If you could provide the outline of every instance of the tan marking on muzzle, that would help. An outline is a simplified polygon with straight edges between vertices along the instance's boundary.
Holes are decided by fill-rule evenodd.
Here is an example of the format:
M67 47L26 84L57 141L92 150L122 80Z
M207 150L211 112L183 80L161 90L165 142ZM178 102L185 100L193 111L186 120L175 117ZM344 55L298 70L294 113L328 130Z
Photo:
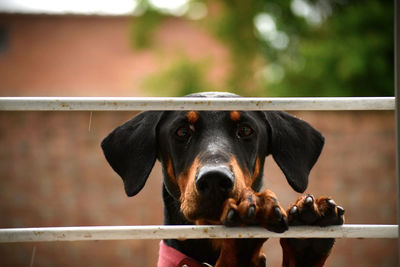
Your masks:
M172 183L177 184L177 181L175 175L171 158L168 158L167 163L167 172L169 179L170 177L171 182L174 182Z
M237 158L232 157L229 163L232 169L233 175L234 173L235 181L234 186L232 192L232 197L237 200L239 199L243 190L247 187L251 187L251 177L248 171L249 170L243 170L239 165L236 159Z
M261 168L260 158L258 157L257 156L256 160L253 173L252 177L252 181L254 184L254 181L258 178L260 174Z
M199 168L199 160L197 156L191 166L178 176L178 185L181 193L180 198L181 206L181 210L186 217L189 218L191 213L195 212L197 200L198 200L199 194L196 188L195 182L195 178L197 171Z

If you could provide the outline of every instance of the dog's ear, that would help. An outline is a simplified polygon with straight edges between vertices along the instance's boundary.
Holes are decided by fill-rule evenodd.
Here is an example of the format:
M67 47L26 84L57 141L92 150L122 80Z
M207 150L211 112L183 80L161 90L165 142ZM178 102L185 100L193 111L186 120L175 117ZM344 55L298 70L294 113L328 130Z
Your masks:
M158 151L157 150L157 140L156 133L158 124L163 112L147 111L139 114L137 116L115 129L102 141L101 146L107 160L115 172L119 174L123 180L126 193L129 196L134 196L143 188L154 165Z
M289 183L294 190L301 193L306 190L308 183L308 177L311 170L318 158L324 145L324 138L320 133L307 123L284 112L276 111L264 111L266 119L269 133L268 154L271 154L285 175Z

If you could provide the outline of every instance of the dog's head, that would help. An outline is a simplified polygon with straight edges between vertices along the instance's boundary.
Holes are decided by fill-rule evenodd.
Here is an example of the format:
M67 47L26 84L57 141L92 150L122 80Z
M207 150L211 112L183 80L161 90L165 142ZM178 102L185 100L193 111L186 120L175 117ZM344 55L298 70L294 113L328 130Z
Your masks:
M286 113L277 111L234 111L149 111L141 113L131 120L118 127L103 140L102 145L105 156L112 167L123 179L127 196L135 196L143 187L157 158L162 163L164 175L164 185L169 194L181 203L181 210L186 218L191 221L202 219L213 221L218 220L223 202L230 197L237 199L244 188L252 188L256 191L260 190L265 157L271 154L284 173L290 185L298 192L303 192L307 186L309 173L319 156L325 141L321 134L305 122ZM190 95L190 96L203 97L231 97L236 95L228 94L203 94Z

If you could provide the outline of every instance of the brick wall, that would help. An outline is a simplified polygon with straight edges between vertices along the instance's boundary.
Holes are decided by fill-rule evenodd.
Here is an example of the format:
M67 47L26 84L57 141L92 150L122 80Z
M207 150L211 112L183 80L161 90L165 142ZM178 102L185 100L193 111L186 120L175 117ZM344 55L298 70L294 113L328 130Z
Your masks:
M0 96L147 96L153 92L146 92L141 89L144 79L150 74L166 67L176 55L187 56L194 61L201 60L207 60L209 69L210 80L216 85L226 74L228 53L222 46L194 24L175 19L167 20L154 35L154 50L132 50L130 38L131 25L135 20L128 17L57 16L4 15L0 13L0 29L4 32L5 48L0 50Z

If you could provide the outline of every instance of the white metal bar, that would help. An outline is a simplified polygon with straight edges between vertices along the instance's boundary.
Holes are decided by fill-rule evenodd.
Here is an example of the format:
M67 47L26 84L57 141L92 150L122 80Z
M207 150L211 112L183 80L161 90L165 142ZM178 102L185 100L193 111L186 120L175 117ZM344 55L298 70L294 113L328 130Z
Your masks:
M295 98L291 97L285 98L224 98L165 97L0 97L0 111L112 111L153 110L394 110L395 106L395 97L303 97Z
M271 232L259 227L238 227L230 228L222 226L192 226L103 226L81 227L59 227L37 228L14 228L0 229L0 243L21 242L74 241L103 240L151 239L184 239L247 238L270 238L274 237L279 238L398 238L398 225L349 225L324 227L312 226L296 226L281 234Z
M400 94L400 79L399 75L400 67L400 25L399 27L400 21L400 0L395 0L394 16L394 51L394 73L395 87L394 85L396 100L395 114L396 122L396 163L397 197L397 204L398 202L397 211L397 224L400 224L400 98L399 100ZM400 253L398 253L398 261L400 264ZM398 239L398 246L400 249L400 239ZM399 236L400 234L400 228L399 230Z

